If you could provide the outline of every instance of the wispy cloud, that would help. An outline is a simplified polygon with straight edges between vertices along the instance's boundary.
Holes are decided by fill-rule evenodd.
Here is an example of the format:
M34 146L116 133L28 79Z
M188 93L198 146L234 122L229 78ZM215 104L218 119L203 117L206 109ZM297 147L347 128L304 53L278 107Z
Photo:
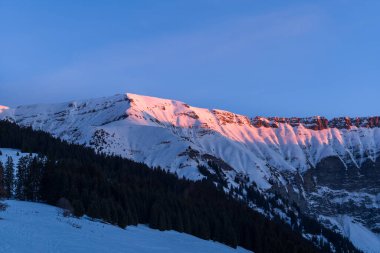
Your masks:
M178 72L190 72L202 66L207 67L225 61L243 62L250 57L254 57L262 45L275 41L302 36L318 28L321 18L320 11L315 5L299 8L273 12L258 16L248 16L227 20L222 23L206 26L199 30L186 33L174 34L152 40L118 42L79 56L69 64L53 72L35 77L27 82L31 83L32 89L42 91L41 96L48 93L67 94L76 89L80 93L87 93L78 95L82 97L100 95L94 87L112 90L129 89L138 90L137 85L145 86L144 88L149 90L159 76L174 74ZM180 77L177 82L181 82Z

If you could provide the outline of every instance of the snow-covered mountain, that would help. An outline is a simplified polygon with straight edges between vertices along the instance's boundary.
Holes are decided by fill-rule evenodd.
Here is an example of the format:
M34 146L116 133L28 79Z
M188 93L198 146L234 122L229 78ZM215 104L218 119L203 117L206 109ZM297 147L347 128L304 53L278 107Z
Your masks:
M23 126L30 126L50 133L65 140L90 146L100 152L118 155L148 164L153 167L158 166L193 180L197 180L206 176L197 168L201 165L209 169L209 173L223 177L230 187L236 187L240 184L250 185L255 184L263 194L274 192L279 193L289 200L297 203L303 211L318 218L327 225L348 236L352 234L341 221L348 221L359 224L380 241L380 237L376 234L380 232L380 117L352 118L336 118L329 120L322 117L298 118L270 118L258 117L252 118L217 109L212 110L194 107L179 101L129 94L103 98L56 104L20 106L16 108L0 107L0 118L11 120ZM219 173L212 169L210 163L220 168Z
M190 235L173 231L160 231L151 229L144 225L134 226L130 226L124 229L99 221L93 220L83 217L79 219L71 217L65 217L62 215L63 211L55 207L44 204L11 200L6 201L8 208L4 211L0 211L0 252L14 253L43 252L50 252L54 253L63 252L83 253L92 252L136 253L134 252L149 253L188 253L193 252L238 253L246 253L251 252L240 248L234 249L222 244L210 241L203 240Z

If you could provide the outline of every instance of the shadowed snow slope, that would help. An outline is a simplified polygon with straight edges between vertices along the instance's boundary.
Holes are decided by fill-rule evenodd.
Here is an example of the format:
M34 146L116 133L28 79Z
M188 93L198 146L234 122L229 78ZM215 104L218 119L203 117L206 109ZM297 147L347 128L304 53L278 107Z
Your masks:
M66 218L62 216L60 210L52 206L36 203L17 201L5 201L9 206L7 210L0 213L0 252L14 253L41 252L111 252L136 253L134 252L148 253L163 252L168 253L213 252L218 253L249 252L240 248L236 249L230 248L222 244L204 240L185 234L172 231L161 232L142 225L136 227L131 226L124 230L114 226L95 221L91 221L87 219Z

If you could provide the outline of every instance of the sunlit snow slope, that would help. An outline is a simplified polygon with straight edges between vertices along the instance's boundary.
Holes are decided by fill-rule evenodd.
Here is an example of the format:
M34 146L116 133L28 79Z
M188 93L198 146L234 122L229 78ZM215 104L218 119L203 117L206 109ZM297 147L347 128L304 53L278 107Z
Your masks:
M197 179L202 177L197 171L196 166L206 160L201 154L209 154L224 161L233 168L232 174L241 173L246 174L262 188L269 188L268 180L271 174L268 168L272 167L278 170L303 171L315 166L322 159L329 156L337 156L346 164L352 164L358 167L368 159L375 161L380 150L380 127L361 127L351 126L350 129L333 127L317 130L310 129L310 123L320 118L309 118L308 124L297 124L283 123L277 118L268 119L262 118L251 119L247 117L220 110L214 110L192 107L182 102L132 94L125 94L111 97L59 104L20 106L14 109L3 108L0 118L10 118L19 124L47 131L58 137L71 141L94 146L100 151L116 154L146 163L151 166L160 166L191 178ZM195 157L188 154L188 146L199 152ZM270 127L265 127L263 123L267 123Z

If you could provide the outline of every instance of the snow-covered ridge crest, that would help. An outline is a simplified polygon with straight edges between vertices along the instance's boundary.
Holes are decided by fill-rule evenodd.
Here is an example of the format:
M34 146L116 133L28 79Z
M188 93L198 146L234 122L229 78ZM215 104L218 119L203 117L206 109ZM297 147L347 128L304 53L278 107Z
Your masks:
M246 116L235 114L227 111L215 109L211 110L207 109L189 106L188 104L178 101L137 95L128 93L127 95L131 106L127 114L140 123L148 124L150 122L157 123L160 125L165 125L174 127L189 128L197 127L202 128L211 128L215 130L221 130L220 126L228 124L245 124L250 127L250 121Z
M9 109L9 107L1 105L0 106L0 113L2 113L4 111Z
M189 126L188 123L197 123L193 120L197 120L202 123L209 121L212 122L214 117L218 125L234 124L258 127L267 127L278 128L280 124L288 124L295 128L301 126L313 130L321 130L331 128L346 129L350 129L354 127L359 128L371 128L380 127L380 116L360 117L341 117L333 118L330 120L322 116L316 116L300 118L301 117L292 117L288 118L284 117L261 117L257 116L253 118L249 118L246 116L233 113L228 111L216 109L211 110L193 107L179 101L171 100L133 94L128 93L127 96L131 102L131 107L137 110L144 111L148 113L152 113L157 121L171 123L179 127L184 127ZM195 119L187 122L180 118L185 116Z
M0 105L0 119L13 119L14 109L9 108L11 107Z

